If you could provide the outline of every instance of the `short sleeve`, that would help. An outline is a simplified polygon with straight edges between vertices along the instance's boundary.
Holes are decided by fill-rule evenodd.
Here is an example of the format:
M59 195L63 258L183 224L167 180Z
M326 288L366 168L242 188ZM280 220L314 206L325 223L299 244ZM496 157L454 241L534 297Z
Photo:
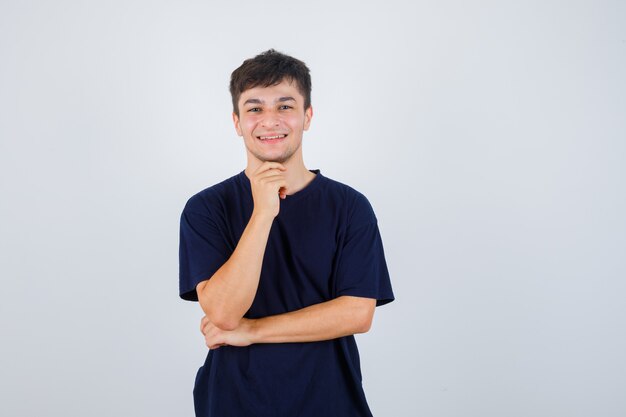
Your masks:
M345 237L338 260L336 292L337 296L346 295L373 298L377 300L376 305L380 306L389 303L395 299L385 258L382 240L376 219L369 203L365 200L362 204L361 212L356 218L368 218L368 223L347 227Z
M189 202L181 213L180 224L179 269L179 294L182 299L190 301L198 301L196 290L197 284L210 278L230 257L231 252L223 235L209 213L199 213L189 208Z

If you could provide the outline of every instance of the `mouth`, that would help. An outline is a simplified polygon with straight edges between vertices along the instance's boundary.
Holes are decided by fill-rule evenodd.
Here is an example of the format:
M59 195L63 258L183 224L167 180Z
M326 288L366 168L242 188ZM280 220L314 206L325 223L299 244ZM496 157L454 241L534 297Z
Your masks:
M261 136L256 136L257 139L265 143L276 143L281 141L288 136L286 135L288 134L277 134L273 135Z

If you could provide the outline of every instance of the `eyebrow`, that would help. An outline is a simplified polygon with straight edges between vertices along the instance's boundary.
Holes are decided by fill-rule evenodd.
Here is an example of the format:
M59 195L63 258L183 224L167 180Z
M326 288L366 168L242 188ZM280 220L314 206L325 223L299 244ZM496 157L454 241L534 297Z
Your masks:
M264 104L264 101L256 98L251 98L246 100L243 104L243 105L250 104ZM296 101L293 97L287 96L285 97L281 97L276 100L276 102Z

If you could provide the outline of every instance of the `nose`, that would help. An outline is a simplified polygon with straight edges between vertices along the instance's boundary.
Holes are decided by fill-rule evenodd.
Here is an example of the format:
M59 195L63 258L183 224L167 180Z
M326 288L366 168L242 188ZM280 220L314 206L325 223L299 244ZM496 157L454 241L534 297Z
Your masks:
M280 120L279 116L275 111L269 110L264 113L264 117L261 122L261 125L266 128L276 127L280 124Z

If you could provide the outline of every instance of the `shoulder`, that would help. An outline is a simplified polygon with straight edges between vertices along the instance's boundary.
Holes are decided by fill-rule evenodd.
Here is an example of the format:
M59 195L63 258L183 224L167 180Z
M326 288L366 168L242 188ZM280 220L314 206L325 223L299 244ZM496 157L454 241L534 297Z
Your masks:
M226 179L220 182L210 186L192 195L187 201L182 212L194 212L199 214L212 212L224 205L224 201L228 199L237 189L236 183L238 174Z
M339 181L326 177L326 191L340 201L344 208L347 223L355 227L377 222L373 208L369 200L362 192L351 186Z

